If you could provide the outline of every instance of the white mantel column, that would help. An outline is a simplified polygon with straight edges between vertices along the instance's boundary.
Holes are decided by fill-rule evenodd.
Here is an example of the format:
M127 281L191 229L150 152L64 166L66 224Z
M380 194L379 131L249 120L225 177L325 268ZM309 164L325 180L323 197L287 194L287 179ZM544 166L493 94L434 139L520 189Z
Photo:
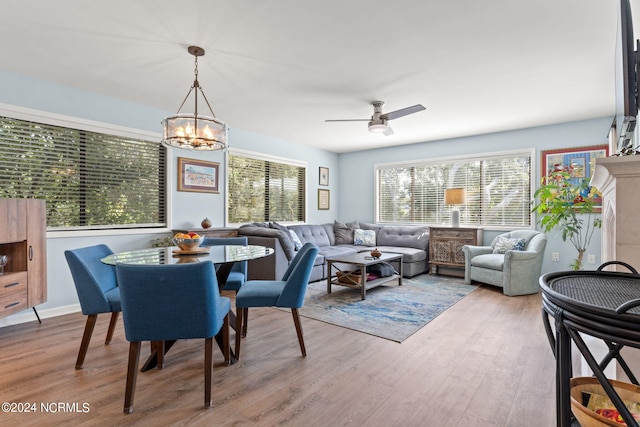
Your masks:
M601 192L603 200L602 217L602 262L613 261L623 261L640 271L640 155L599 158L595 158L595 169L590 183ZM629 347L622 348L621 354L636 376L640 375L640 350ZM588 345L598 359L606 354L606 350L602 341L589 338ZM611 375L610 371L606 372L607 377L629 381L615 360L609 367L615 366L615 376ZM628 273L628 269L623 266L607 267L607 269Z
M595 169L590 183L601 192L603 198L602 221L602 262L611 261L623 261L640 270L640 156L620 156L618 157L595 158ZM614 268L618 271L629 272L623 266Z

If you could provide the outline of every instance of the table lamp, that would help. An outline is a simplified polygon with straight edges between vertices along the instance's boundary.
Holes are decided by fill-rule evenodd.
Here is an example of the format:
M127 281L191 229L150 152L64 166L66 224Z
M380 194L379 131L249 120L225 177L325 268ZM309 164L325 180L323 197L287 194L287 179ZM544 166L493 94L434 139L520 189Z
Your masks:
M460 205L464 205L466 201L466 190L463 188L451 188L445 189L444 200L446 206L453 205L452 211L451 215L452 227L456 228L460 226L460 212L457 206Z

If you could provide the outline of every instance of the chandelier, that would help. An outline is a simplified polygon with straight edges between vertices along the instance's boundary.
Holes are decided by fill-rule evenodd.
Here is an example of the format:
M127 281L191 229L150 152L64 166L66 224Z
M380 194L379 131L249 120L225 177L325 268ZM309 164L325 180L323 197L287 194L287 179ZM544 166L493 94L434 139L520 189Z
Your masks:
M197 46L188 46L188 52L195 57L195 80L175 115L167 117L163 120L163 135L162 144L168 147L197 150L220 150L225 148L227 141L227 128L225 124L216 118L206 97L198 81L198 57L205 54L205 50ZM180 114L181 109L193 91L195 99L195 108L193 114ZM209 109L211 116L198 115L198 92L201 93Z

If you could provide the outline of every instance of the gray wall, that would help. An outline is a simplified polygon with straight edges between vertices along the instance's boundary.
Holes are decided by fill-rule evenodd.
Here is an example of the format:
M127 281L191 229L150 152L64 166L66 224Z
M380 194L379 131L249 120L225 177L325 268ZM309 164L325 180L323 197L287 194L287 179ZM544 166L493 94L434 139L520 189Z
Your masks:
M307 221L311 223L331 222L335 219L373 221L374 209L374 164L387 162L536 147L536 157L543 149L592 145L605 143L611 118L595 120L441 141L337 155L323 150L316 149L234 128L230 122L229 144L233 147L307 162ZM0 104L22 107L159 133L163 117L174 113L36 79L0 70ZM170 220L173 227L197 227L204 217L209 217L215 226L224 226L224 153L195 153L179 150L170 150L169 166L171 210ZM48 301L37 308L44 318L77 309L77 296L64 256L64 250L106 242L115 252L148 247L152 239L164 234L107 231L87 233L48 233L47 248ZM176 173L177 156L220 162L221 194L207 194L176 191L177 183ZM571 248L557 237L551 236L544 267L545 271L566 269L570 261ZM330 169L330 187L323 187L331 190L331 210L317 211L318 169L321 165ZM0 326L34 319L31 310L0 320ZM601 236L597 235L588 253L595 253L599 263ZM549 263L551 251L561 252L561 263ZM489 241L498 231L485 232L485 240ZM536 180L539 176L539 165L536 164Z

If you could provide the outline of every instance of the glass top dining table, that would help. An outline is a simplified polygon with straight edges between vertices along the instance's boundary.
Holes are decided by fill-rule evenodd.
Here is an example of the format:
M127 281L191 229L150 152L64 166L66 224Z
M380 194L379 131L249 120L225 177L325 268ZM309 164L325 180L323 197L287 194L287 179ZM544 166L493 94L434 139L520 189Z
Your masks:
M256 245L221 245L200 247L193 251L182 251L177 247L169 247L153 248L129 251L112 254L100 260L105 264L114 266L119 263L126 264L134 264L161 265L211 261L216 267L216 274L219 290L223 289L233 265L238 262L266 257L274 253L274 249L269 247ZM142 367L142 371L146 371L154 367L162 368L162 359L176 341L172 340L163 343L154 350ZM235 327L235 314L230 310L230 327ZM218 346L222 349L223 344L221 334L215 336ZM230 363L236 362L232 350ZM162 355L159 358L158 353Z
M216 264L226 264L261 258L271 255L275 249L264 246L254 245L222 245L198 248L201 252L195 253L192 251L183 252L177 247L171 247L153 248L129 251L111 254L101 260L104 264L115 265L118 263L133 264L170 264L196 262L210 261Z

